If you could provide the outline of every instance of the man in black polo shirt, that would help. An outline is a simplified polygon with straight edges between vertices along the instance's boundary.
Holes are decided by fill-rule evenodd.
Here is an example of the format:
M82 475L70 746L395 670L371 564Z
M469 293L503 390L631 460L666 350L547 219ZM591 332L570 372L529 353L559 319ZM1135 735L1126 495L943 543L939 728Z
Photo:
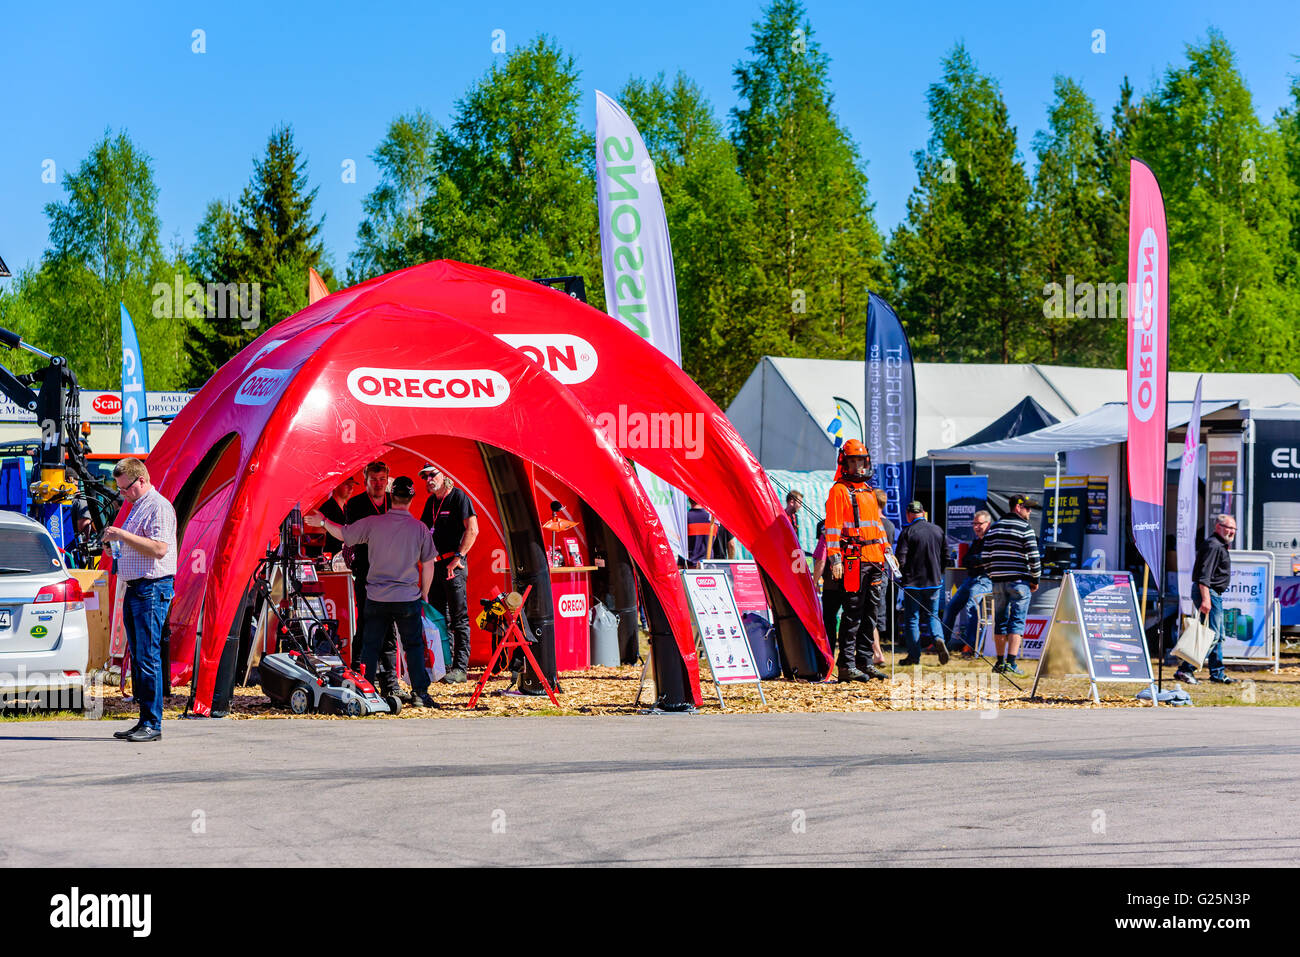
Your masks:
M1232 683L1236 680L1227 676L1222 660L1223 628L1222 595L1231 582L1231 562L1229 549L1237 530L1235 516L1220 513L1217 517L1214 533L1203 541L1197 551L1193 572L1193 601L1202 615L1208 615L1208 626L1217 636L1204 662L1210 671L1210 680L1215 683ZM1181 663L1175 673L1175 680L1190 684L1198 683L1189 664Z
M467 596L467 555L478 534L478 522L472 503L464 491L455 487L450 478L438 466L427 464L419 473L425 480L429 495L420 519L431 529L437 559L428 601L444 616L452 644L452 659L442 681L447 684L467 682L470 648L470 629Z

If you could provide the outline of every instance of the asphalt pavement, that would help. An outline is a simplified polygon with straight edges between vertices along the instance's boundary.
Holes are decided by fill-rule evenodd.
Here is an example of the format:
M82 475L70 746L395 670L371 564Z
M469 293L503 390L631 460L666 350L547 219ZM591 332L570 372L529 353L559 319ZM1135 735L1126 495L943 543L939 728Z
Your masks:
M1294 865L1300 858L1300 825L1289 811L1300 788L1300 709L1243 708L1026 710L852 714L677 715L574 718L168 721L161 743L133 745L111 739L121 721L7 722L0 726L1 865L319 865L353 860L392 865L1087 865L1091 866Z

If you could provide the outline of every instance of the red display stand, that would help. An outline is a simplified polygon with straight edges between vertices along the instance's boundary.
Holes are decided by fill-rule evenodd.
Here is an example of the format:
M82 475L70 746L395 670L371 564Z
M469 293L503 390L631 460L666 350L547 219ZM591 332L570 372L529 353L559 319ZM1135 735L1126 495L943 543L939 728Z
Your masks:
M356 617L355 598L352 575L348 571L317 572L319 579L324 587L324 602L327 616L338 620L338 636L345 662L351 660L351 646L353 641Z
M590 607L590 572L595 570L595 566L574 567L558 566L549 568L554 606L555 658L557 671L585 670L590 667L589 613Z

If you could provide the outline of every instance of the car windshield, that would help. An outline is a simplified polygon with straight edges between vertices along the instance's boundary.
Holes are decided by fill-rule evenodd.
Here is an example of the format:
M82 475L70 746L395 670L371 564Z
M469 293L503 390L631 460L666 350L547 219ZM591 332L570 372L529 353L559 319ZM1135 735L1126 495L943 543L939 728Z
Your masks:
M21 569L36 573L45 573L59 568L61 564L53 541L42 529L14 527L0 527L0 567L5 569L5 574L18 574L8 569Z

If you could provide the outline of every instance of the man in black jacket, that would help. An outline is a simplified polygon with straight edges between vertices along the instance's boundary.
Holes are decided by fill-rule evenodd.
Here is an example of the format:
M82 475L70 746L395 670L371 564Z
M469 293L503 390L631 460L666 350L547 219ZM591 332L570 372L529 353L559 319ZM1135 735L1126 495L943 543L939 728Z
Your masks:
M923 505L918 501L912 501L907 508L908 523L899 534L896 552L901 571L904 596L904 628L908 649L907 657L897 663L901 666L920 664L920 621L922 613L928 616L930 630L941 665L948 663L949 653L943 638L942 626L938 614L938 602L942 579L945 539L941 529L926 519Z
M1220 513L1216 519L1215 532L1203 541L1197 551L1193 572L1193 599L1202 615L1208 615L1208 626L1217 636L1204 662L1210 671L1210 680L1215 683L1235 683L1226 674L1222 659L1223 629L1222 593L1229 587L1231 576L1231 562L1229 548L1237 531L1235 516ZM1191 666L1185 662L1180 664L1175 673L1175 680L1190 684L1198 683Z

